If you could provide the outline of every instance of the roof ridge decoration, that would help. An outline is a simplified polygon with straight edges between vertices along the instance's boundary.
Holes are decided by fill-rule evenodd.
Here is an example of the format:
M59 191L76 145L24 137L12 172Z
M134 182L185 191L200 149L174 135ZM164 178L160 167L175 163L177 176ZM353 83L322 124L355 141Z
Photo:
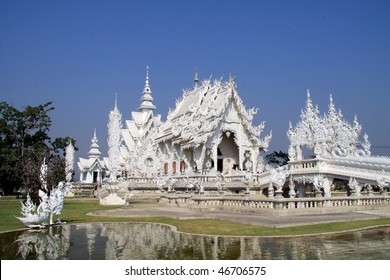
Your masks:
M257 108L246 109L236 91L236 85L235 78L230 76L228 80L224 82L223 78L213 80L209 79L203 80L199 87L183 91L183 96L177 100L175 109L169 111L167 121L164 126L163 132L157 139L164 140L176 138L175 143L191 143L195 147L205 142L212 133L214 133L216 127L220 124L222 119L226 117L225 113L230 103L234 104L235 107L242 120L235 120L241 123L250 136L251 145L261 145L263 150L267 150L272 134L261 140L259 139L265 125L263 121L259 126L253 127L252 123L253 117L258 112Z
M287 135L290 141L289 154L290 160L303 160L302 147L306 147L314 150L314 153L317 158L331 158L351 156L357 156L366 157L371 155L370 149L371 145L366 134L362 143L359 142L359 137L362 128L355 115L353 126L343 118L341 110L337 111L331 94L327 113L321 118L318 106L314 107L311 98L309 89L307 92L307 99L305 108L301 112L301 119L294 128L290 121Z

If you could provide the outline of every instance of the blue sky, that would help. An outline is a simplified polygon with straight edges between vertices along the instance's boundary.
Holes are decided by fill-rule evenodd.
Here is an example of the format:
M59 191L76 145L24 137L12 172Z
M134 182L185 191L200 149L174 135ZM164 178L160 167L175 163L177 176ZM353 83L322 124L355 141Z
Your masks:
M306 89L310 89L314 103L318 105L322 113L326 113L330 94L332 94L336 105L351 123L356 113L373 146L390 146L389 102L390 96L390 1L314 1L169 1L72 1L40 1L0 0L0 101L6 101L18 108L53 101L55 109L51 114L53 122L51 133L53 137L73 136L80 150L76 156L86 157L95 127L102 153L106 153L108 112L114 107L115 93L118 93L119 108L125 120L139 106L145 78L145 66L150 65L150 82L157 111L165 121L168 107L174 107L176 98L181 96L183 88L192 87L195 68L201 78L236 75L239 93L246 106L260 108L254 123L266 121L265 132L274 131L270 149L287 151L288 143L286 133L289 121L296 123L306 100ZM373 154L390 154L390 149L373 149Z

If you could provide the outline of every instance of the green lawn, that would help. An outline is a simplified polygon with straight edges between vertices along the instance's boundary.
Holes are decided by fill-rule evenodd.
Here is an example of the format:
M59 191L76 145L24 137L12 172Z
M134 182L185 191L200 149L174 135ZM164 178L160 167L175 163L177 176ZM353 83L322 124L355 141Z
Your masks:
M169 224L177 227L179 231L193 233L218 235L253 236L294 235L341 231L379 225L390 225L390 219L381 219L358 221L342 222L326 224L289 227L285 228L275 228L249 225L222 220L202 219L195 220L193 219L187 220L162 217L122 218L109 217L87 216L86 213L101 210L120 208L115 206L102 206L96 201L76 199L66 199L65 202L61 220L70 223L112 222L152 222ZM0 197L0 231L12 230L24 228L24 225L14 216L20 216L20 200L15 199L15 197Z

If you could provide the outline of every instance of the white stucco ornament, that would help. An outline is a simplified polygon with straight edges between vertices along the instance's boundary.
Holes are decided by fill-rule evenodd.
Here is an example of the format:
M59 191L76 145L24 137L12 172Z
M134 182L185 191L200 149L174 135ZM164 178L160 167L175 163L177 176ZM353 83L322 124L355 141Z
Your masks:
M335 158L351 156L367 157L371 155L370 149L371 145L366 134L362 143L359 142L359 137L362 127L358 122L356 115L352 125L347 122L343 117L341 111L337 111L333 102L332 96L330 96L330 101L327 114L321 117L318 107L313 106L309 90L307 93L307 100L305 109L301 113L301 119L294 128L290 122L287 134L290 141L290 146L288 151L290 160L303 160L302 148L306 147L313 150L316 158Z

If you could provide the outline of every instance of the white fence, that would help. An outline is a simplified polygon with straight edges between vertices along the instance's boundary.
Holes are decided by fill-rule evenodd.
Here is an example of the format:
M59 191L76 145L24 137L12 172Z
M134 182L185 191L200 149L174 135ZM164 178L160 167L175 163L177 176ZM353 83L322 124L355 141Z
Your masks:
M233 208L242 209L294 209L317 208L332 208L354 206L386 205L390 205L390 196L386 195L377 196L355 197L343 197L319 198L315 197L309 198L273 198L253 199L249 197L239 196L241 197L230 196L216 197L202 196L180 195L161 195L161 202L177 206L183 206L195 208L212 208L229 209Z

